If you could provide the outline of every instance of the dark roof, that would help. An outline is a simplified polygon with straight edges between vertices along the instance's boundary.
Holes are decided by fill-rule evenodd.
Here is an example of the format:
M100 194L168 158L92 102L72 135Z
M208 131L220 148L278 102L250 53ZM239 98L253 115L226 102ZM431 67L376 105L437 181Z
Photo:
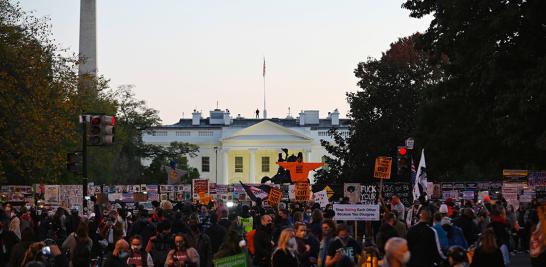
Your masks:
M339 119L340 125L336 126L331 126L331 119L319 119L319 124L307 124L303 126L299 126L299 121L296 119L288 119L272 118L267 120L288 128L295 127L310 127L313 129L329 129L333 127L337 127L344 128L348 127L349 119ZM179 122L172 125L164 125L153 128L156 129L183 128L190 129L192 128L197 129L210 129L226 127L226 125L220 124L209 124L209 118L202 118L199 125L192 125L192 119L180 119ZM249 119L245 118L241 119L234 118L230 126L228 127L241 128L245 128L261 122L266 119Z

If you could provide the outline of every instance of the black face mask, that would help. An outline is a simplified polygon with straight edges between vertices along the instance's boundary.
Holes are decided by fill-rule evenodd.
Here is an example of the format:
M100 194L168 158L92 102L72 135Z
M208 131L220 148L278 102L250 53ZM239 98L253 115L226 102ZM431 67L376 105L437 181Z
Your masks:
M273 224L269 223L265 225L265 229L269 231L273 230L272 229L272 225Z

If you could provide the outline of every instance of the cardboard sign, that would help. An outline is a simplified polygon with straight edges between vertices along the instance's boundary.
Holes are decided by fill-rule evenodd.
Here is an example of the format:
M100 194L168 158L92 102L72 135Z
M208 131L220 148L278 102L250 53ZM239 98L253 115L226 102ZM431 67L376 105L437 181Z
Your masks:
M298 201L308 201L310 198L310 185L307 183L299 183L295 184L295 200Z
M144 202L148 201L148 195L141 192L138 192L133 194L133 201L136 202Z
M282 198L282 193L280 189L273 187L270 190L268 198L268 202L270 206L278 206Z
M358 205L350 204L334 204L333 207L335 214L334 220L359 221L379 221L379 205L370 205L356 204Z
M222 258L215 260L213 260L214 264L214 266L219 267L247 267L247 263L245 254L241 253L236 255Z
M375 178L386 179L390 179L391 175L392 157L387 157L381 156L376 158L374 168L374 176Z
M208 179L193 179L192 182L193 188L193 192L194 198L198 198L200 193L203 192L203 193L208 194L209 193L208 189L209 191Z
M328 193L324 190L322 190L322 191L314 193L314 199L315 203L319 203L321 208L327 207L325 206L329 204L328 195Z

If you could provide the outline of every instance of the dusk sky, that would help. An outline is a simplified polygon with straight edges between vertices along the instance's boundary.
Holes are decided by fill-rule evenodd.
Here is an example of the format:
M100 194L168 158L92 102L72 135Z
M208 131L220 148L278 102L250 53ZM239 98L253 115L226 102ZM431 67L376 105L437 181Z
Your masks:
M113 87L125 84L134 84L137 98L145 100L149 107L159 110L164 124L172 124L182 117L189 118L193 109L202 110L208 117L208 111L215 108L218 100L221 109L229 108L233 116L253 117L256 108L263 109L263 88L262 67L264 55L267 63L266 80L268 117L285 117L290 106L294 117L302 109L317 109L323 117L337 107L344 118L348 110L345 93L358 90L353 72L358 63L369 57L378 57L398 38L427 29L431 17L419 20L409 17L409 12L401 8L402 1L343 0L339 1L314 0L270 1L248 0L195 0L191 1L181 0L142 1L132 0L97 0L98 72L110 80ZM61 48L67 48L74 53L78 53L79 15L79 0L24 0L20 2L24 10L34 10L36 16L48 16L51 20L53 36Z

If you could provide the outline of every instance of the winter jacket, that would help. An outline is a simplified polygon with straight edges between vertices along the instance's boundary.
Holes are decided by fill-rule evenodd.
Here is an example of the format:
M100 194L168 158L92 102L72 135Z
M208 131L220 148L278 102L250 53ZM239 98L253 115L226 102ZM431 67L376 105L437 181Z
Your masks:
M254 237L254 243L255 253L253 261L254 266L266 267L270 267L271 263L271 254L273 250L271 230L260 224L257 228Z
M408 246L411 254L410 260L407 266L412 267L427 267L434 266L435 263L439 263L446 259L441 249L436 231L426 223L420 222L409 229L407 237Z

